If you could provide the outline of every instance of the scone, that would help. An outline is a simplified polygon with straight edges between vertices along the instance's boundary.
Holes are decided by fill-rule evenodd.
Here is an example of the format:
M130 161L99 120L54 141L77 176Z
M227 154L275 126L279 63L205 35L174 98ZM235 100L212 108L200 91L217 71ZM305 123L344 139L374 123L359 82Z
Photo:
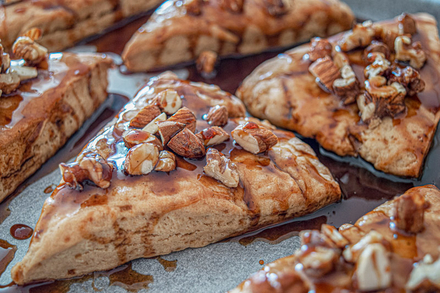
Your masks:
M421 174L424 160L428 153L440 116L440 86L438 82L440 63L440 46L436 21L432 16L425 14L408 15L404 14L393 20L375 23L367 22L358 25L351 31L327 39L314 39L312 43L296 48L262 64L244 80L237 92L237 96L242 99L250 113L257 117L270 120L275 125L296 131L306 137L314 137L324 148L342 156L360 156L373 164L376 169L399 176L417 177Z
M107 71L112 65L112 61L104 55L96 54L82 54L60 53L47 55L46 50L27 37L23 37L16 47L16 54L26 59L27 66L22 66L24 60L13 61L9 68L9 55L0 50L2 54L0 81L0 201L10 194L27 178L32 174L63 145L67 140L100 105L107 97ZM34 66L40 66L39 70Z
M292 255L269 264L229 293L304 292L409 292L440 292L440 253L438 248L440 244L440 191L433 185L411 188L401 196L382 205L358 220L354 225L346 224L337 229L328 225L323 225L320 230L301 231L302 247Z
M215 86L180 80L172 73L166 73L151 80L119 114L116 119L105 127L83 150L74 163L59 165L64 179L45 203L27 254L12 270L12 279L18 284L50 279L68 278L95 271L110 269L133 259L161 255L191 247L201 247L217 241L287 219L304 215L341 199L340 189L327 168L318 161L312 149L289 132L277 130L269 124L252 118L244 118L245 108L238 99Z
M304 42L315 36L325 37L351 28L354 20L353 14L347 5L337 0L211 0L207 1L197 0L168 0L163 3L143 26L135 34L127 44L122 55L126 66L131 71L146 71L189 61L194 61L207 51L220 56L243 55L256 53L273 48L289 46L300 42Z
M0 37L5 48L9 49L16 38L32 28L38 28L42 30L43 34L40 43L46 47L52 52L59 51L72 46L77 42L87 37L100 33L122 19L150 10L160 4L163 0L120 0L116 1L106 0L69 0L65 1L49 0L36 0L30 1L10 1L12 4L3 4L1 8L2 18L2 24L0 27Z

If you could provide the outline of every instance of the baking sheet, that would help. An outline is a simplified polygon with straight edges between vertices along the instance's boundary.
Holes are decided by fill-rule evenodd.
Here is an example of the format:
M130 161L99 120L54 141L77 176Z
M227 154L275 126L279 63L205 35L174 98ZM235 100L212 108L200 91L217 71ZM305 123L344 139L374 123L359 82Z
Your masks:
M341 184L346 200L321 210L311 215L295 220L276 229L253 233L245 238L239 238L197 249L189 249L161 257L175 264L175 269L162 265L159 259L140 259L132 262L132 268L135 272L152 277L152 282L148 281L143 284L132 285L119 281L111 280L102 274L94 274L69 282L64 283L63 292L124 292L136 290L140 287L149 287L148 292L224 292L233 288L255 271L263 267L263 263L268 263L278 258L292 254L299 246L299 239L296 235L299 228L319 227L323 221L337 226L347 221L352 223L362 214L371 210L382 202L412 186L435 183L440 187L440 173L432 171L438 170L438 162L433 158L440 158L439 131L437 131L435 142L426 163L423 177L419 180L403 180L375 171L369 164L359 160L332 158L332 154L319 149L314 143L315 150L321 153L319 157L330 169ZM43 192L48 186L57 186L61 177L57 169L31 184L9 203L10 214L0 226L0 238L18 247L14 259L0 278L0 285L11 283L10 270L24 255L31 239L17 240L11 237L8 229L15 224L23 224L34 227L38 219L44 201L50 194ZM378 20L393 17L402 12L414 12L425 11L440 17L440 1L400 1L397 6L395 1L374 0L366 1L346 0L359 18ZM109 92L116 93L132 97L137 89L153 74L121 75L116 68L110 72ZM100 109L118 107L115 100L110 100ZM263 61L272 55L259 55L247 59ZM176 71L180 77L185 78L191 73L184 69ZM77 141L88 128L87 124L71 141ZM75 51L91 51L94 47L75 47ZM236 72L232 78L242 78L248 72ZM234 65L234 61L223 61L222 68ZM361 191L358 186L363 186L363 196L357 196ZM219 78L231 74L219 72ZM44 292L50 292L54 287L48 287ZM401 183L391 183L390 178ZM356 210L352 209L353 205L358 206ZM57 163L55 157L51 164ZM111 55L118 61L117 55ZM147 292L146 288L138 292ZM101 113L97 113L92 121Z

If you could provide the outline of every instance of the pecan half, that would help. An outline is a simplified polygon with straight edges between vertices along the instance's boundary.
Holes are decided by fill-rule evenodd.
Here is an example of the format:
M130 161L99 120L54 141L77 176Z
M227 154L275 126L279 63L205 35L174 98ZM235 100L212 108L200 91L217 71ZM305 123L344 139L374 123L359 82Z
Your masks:
M364 51L363 57L365 61L371 63L369 56L370 53L381 53L383 54L385 59L389 59L391 53L389 47L383 43L378 41L372 41L372 42Z
M205 129L195 135L202 141L202 143L206 146L210 146L220 144L229 139L229 134L221 128L219 127L214 126L209 128Z
M321 58L317 60L309 66L309 70L316 78L316 82L325 86L326 89L330 91L332 88L333 82L341 76L339 68L336 66L330 57L326 56L325 58Z
M408 34L413 35L417 33L416 23L414 19L409 15L405 13L401 14L398 19L399 34L403 35L404 34Z
M185 124L188 129L192 132L195 132L196 128L196 118L193 112L184 106L183 108L179 109L175 114L168 119L168 121L173 121Z
M157 94L156 98L155 99L156 104L160 109L161 111L167 113L165 114L171 115L177 112L182 106L182 101L180 97L176 91L171 89L167 89Z
M396 54L395 59L399 61L409 62L409 65L419 70L425 63L427 59L426 55L421 46L420 42L412 42L411 38L407 36L398 36L395 40L395 44L394 46Z
M309 60L314 62L315 61L321 58L323 58L327 56L331 56L332 50L332 46L330 42L326 39L322 39L318 37L311 39L311 46L308 54L309 58Z
M205 78L208 78L213 77L216 63L218 58L218 54L216 52L210 51L202 51L196 61L196 68L198 72L202 74Z
M270 148L278 143L278 139L276 135L271 131L263 127L261 127L257 124L253 122L246 122L248 123L237 126L231 133L232 136L239 145L244 149L254 154L257 154L269 150Z
M176 169L176 161L175 156L172 152L166 151L165 150L160 152L159 156L159 160L155 168L156 171L167 172L169 172Z
M206 119L210 125L217 126L223 126L227 124L228 120L228 112L227 107L218 105L214 106L216 107L211 107L209 111L206 116Z
M183 157L190 158L199 158L205 156L205 147L197 136L191 131L187 128L185 128L178 133L168 142L167 146L177 154Z
M411 96L423 91L425 88L425 82L421 78L419 72L415 69L409 66L402 68L398 66L394 65L391 69L391 73L389 77L389 83L397 82L405 87L409 96Z
M204 168L204 172L209 176L219 181L228 187L237 187L239 183L239 174L236 165L233 163L221 153L217 149L209 148L206 155L206 165Z
M372 41L376 33L372 25L372 21L366 21L361 24L356 24L354 28L350 31L344 34L343 38L339 42L340 49L344 51L349 51L360 47L364 47L369 45Z
M145 175L150 173L155 167L159 159L159 150L157 146L151 143L142 143L135 146L128 151L124 164L124 168L127 173L131 175Z
M32 65L39 65L42 61L46 59L48 52L46 48L42 46L35 42L41 35L41 30L33 28L29 31L23 36L17 38L12 47L12 51L14 55L18 58L25 60L27 64Z
M122 137L127 148L131 148L138 144L147 142L150 143L154 144L161 150L164 148L158 138L154 135L146 131L136 129L132 129L125 132L124 132Z
M166 145L173 136L180 131L185 128L185 124L179 122L173 121L169 121L165 120L167 121L160 121L156 123L158 127L158 131L163 145Z
M428 204L425 200L424 196L416 192L406 193L402 195L395 200L395 207L393 212L394 222L397 228L405 231L409 233L417 233L423 230L424 226L424 211L428 208Z

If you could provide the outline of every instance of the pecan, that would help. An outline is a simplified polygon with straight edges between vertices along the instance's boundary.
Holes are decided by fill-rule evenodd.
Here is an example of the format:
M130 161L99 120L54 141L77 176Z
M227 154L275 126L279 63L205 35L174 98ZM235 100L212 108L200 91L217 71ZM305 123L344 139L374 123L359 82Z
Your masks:
M389 71L390 67L390 62L386 59L384 54L377 52L372 52L374 53L369 53L367 60L371 64L367 66L364 70L364 74L366 78L371 78L377 76L382 76L386 75Z
M339 42L340 49L346 52L360 47L364 47L369 45L372 41L376 33L372 25L372 21L366 21L361 24L356 24L354 28L350 31L344 34L343 38Z
M261 127L257 124L253 122L246 122L248 123L237 126L232 132L231 135L240 146L244 149L254 154L257 154L269 150L270 148L278 143L278 139L276 135L274 135L272 131L269 130L264 127Z
M283 0L263 0L264 5L265 3L267 13L272 16L275 17L280 17L284 15L288 12L288 7L284 2Z
M38 76L38 72L36 68L35 67L21 66L11 66L9 69L9 73L16 73L20 79L21 81L28 80L34 78Z
M20 78L17 73L7 73L5 74L0 74L0 90L1 90L3 94L7 94L11 93L17 89L20 85Z
M232 13L240 13L243 11L244 1L245 0L220 0L220 7L225 10Z
M17 38L12 47L12 51L14 55L18 58L24 59L28 65L37 65L46 59L48 52L46 48L42 46L35 42L36 39L33 38L41 36L41 31L38 29L33 29L27 33L23 36Z
M192 132L195 132L196 128L196 118L193 112L184 106L183 108L179 109L175 114L168 119L168 121L173 121L185 124L187 129L188 129Z
M160 121L165 121L167 117L165 113L161 113L160 115L155 118L142 129L143 131L150 132L148 133L154 134L159 130L157 124Z
M374 230L371 230L368 234L364 235L358 242L345 248L342 254L346 261L352 263L356 263L362 253L369 245L374 244L380 244L389 251L391 249L391 245L381 234Z
M336 66L340 69L346 65L350 65L348 57L345 53L341 52L335 52L335 53L333 57L333 61Z
M209 148L206 155L206 165L204 168L204 172L209 176L219 181L228 187L237 187L239 183L239 174L236 165L233 163L221 153L217 149Z
M401 14L398 19L399 34L403 35L404 34L408 34L413 35L417 33L416 23L414 19L409 15L405 13Z
M412 42L411 38L407 36L398 36L395 40L395 46L394 46L396 54L395 59L399 61L409 62L409 65L419 70L425 63L427 59L425 52L422 49L420 42Z
M136 129L132 129L125 132L124 132L122 137L127 148L131 148L138 144L148 142L146 143L151 143L155 145L161 150L163 149L163 146L159 140L156 136L146 131Z
M395 40L399 35L399 33L393 30L383 30L382 34L381 32L381 37L382 41L390 50L394 52L395 45Z
M321 58L323 58L327 56L331 56L332 50L332 46L330 42L328 40L319 38L320 37L316 37L311 40L311 46L308 54L309 58L309 60L314 62L315 61Z
M316 246L330 248L337 248L336 244L324 233L320 233L319 231L315 230L303 230L305 231L301 231L299 235L301 240L301 245L306 245L310 247L314 247Z
M171 115L175 113L180 109L182 105L182 101L180 97L176 91L174 90L168 89L158 93L158 94L155 99L156 105L159 107L161 111L167 113L165 114Z
M199 158L205 156L205 148L201 141L197 137L194 133L187 128L185 128L177 134L168 142L167 146L177 154L183 157L190 158Z
M419 293L436 292L440 292L440 257L434 262L432 257L430 254L426 254L422 260L415 264L413 269L405 286L406 292Z
M360 86L359 82L356 77L355 74L350 65L346 65L341 68L341 74L342 78L336 79L333 83L333 88L335 95L341 98L345 106L346 105L355 102L356 98L359 94L360 90Z
M411 96L423 91L425 88L425 82L421 78L419 72L415 69L409 66L402 68L398 66L394 65L391 70L391 73L389 77L389 83L397 82L405 87L409 96Z
M205 146L210 146L220 144L229 139L229 134L221 128L216 126L214 126L203 130L196 135L202 142Z
M333 83L336 79L340 78L340 71L338 67L334 64L330 57L326 56L325 58L321 58L316 61L309 66L309 70L316 78L316 82L324 85L327 90L331 90Z
M67 164L62 163L60 166L61 173L64 181L70 188L78 189L82 190L83 188L82 183L87 180L91 181L99 187L102 188L108 188L110 185L112 176L113 166L108 163L103 157L95 153L89 152L84 154L78 162Z
M42 35L42 33L41 29L37 28L32 28L22 35L25 37L27 37L34 41L38 40Z
M387 288L391 286L392 280L390 261L390 254L382 244L378 243L374 243L367 246L362 252L358 260L355 273L355 277L357 281L358 289L361 291L374 291Z
M128 152L124 164L124 168L127 173L131 175L145 175L150 173L155 167L159 159L159 150L157 146L151 143L142 143L132 147Z
M339 257L339 253L335 249L324 247L318 246L316 247L310 248L304 251L299 251L296 255L300 263L302 264L304 272L308 275L317 278L321 277L333 271L337 263Z
M138 128L142 128L149 124L149 123L162 113L158 106L153 104L149 104L140 110L136 116L130 120L129 126L131 127Z
M210 108L210 109L206 116L206 119L210 125L217 126L223 126L227 124L228 120L228 112L227 107L223 106L217 105L214 107Z
M175 156L172 152L166 151L165 150L160 152L159 156L159 160L155 168L156 171L167 172L169 172L175 169L176 169L176 161Z
M390 55L390 50L388 46L381 42L377 41L372 41L372 42L364 51L364 60L365 60L370 63L372 63L368 61L370 61L369 54L372 53L381 53L383 54L385 59L389 59Z
M424 211L428 208L428 204L425 200L424 196L419 193L415 192L405 193L395 200L395 207L393 212L394 222L397 228L405 231L409 233L417 233L423 230L424 226Z
M9 54L5 53L4 50L3 46L0 43L0 57L1 55L0 62L0 73L6 73L7 70L10 66L10 58Z
M335 227L325 224L324 223L321 227L321 233L326 236L339 248L344 248L347 244L348 246L349 242L345 237L341 235Z
M160 121L156 123L158 127L158 131L163 145L166 145L173 136L180 131L185 128L185 124L174 121Z
M216 52L210 51L203 51L199 56L196 62L196 67L198 72L202 74L205 78L209 78L214 77L215 73L214 71L218 56Z

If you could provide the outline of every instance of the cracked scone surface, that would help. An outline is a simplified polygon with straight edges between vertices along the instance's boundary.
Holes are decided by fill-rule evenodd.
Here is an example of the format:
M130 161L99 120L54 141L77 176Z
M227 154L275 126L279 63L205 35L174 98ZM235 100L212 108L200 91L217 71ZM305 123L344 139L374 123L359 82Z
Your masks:
M440 97L438 93L440 89L436 80L439 76L440 48L436 21L432 16L425 14L413 15L418 29L413 38L421 43L427 54L426 64L419 70L421 78L426 84L424 91L415 96L407 97L403 100L407 110L394 118L385 117L377 128L369 129L361 120L357 104L343 105L340 98L323 90L315 81L315 77L309 71L310 62L302 57L309 52L310 44L293 49L265 62L255 69L243 82L236 94L245 104L248 110L253 116L271 121L275 125L296 131L304 136L315 138L324 148L342 156L360 156L374 165L376 169L399 176L417 177L421 174L424 160L427 155L440 118ZM358 80L363 84L365 64L362 60L362 51L348 52L351 64ZM388 30L396 31L398 23L397 19L378 23ZM343 38L343 33L327 39L334 44Z
M33 173L62 146L67 140L101 104L107 97L107 71L112 65L112 60L101 54L82 54L58 53L50 55L48 62L48 70L38 70L38 77L22 83L17 92L7 95L3 95L0 100L0 201L12 193L21 183Z
M174 75L166 74L152 79L120 113L116 119L105 127L85 148L83 152L95 151L118 167L114 170L109 189L101 189L87 184L81 193L61 183L45 204L27 255L12 271L13 280L19 284L46 279L67 278L99 270L108 270L132 259L161 255L191 247L199 247L270 224L306 214L339 200L341 195L340 189L327 168L318 161L312 149L289 132L274 130L280 142L267 152L256 155L249 153L229 140L216 147L237 166L240 182L237 187L228 187L203 173L206 159L192 160L177 156L177 169L170 172L155 172L140 176L127 176L121 169L127 150L121 138L131 119L159 92L170 88L177 91L182 99L183 105L196 113L198 132L209 125L201 118L212 106L221 105L228 109L229 121L223 129L227 132L250 119L256 123L262 123L255 119L244 118L245 108L238 99L214 86L180 80Z
M347 5L337 0L283 0L277 1L255 0L239 1L235 0L227 1L212 0L208 1L183 1L171 0L165 2L138 31L127 44L122 55L127 68L132 71L144 71L184 62L193 61L204 51L214 51L220 56L251 54L261 52L270 48L283 47L309 40L313 36L325 37L350 28L354 20L354 16Z

